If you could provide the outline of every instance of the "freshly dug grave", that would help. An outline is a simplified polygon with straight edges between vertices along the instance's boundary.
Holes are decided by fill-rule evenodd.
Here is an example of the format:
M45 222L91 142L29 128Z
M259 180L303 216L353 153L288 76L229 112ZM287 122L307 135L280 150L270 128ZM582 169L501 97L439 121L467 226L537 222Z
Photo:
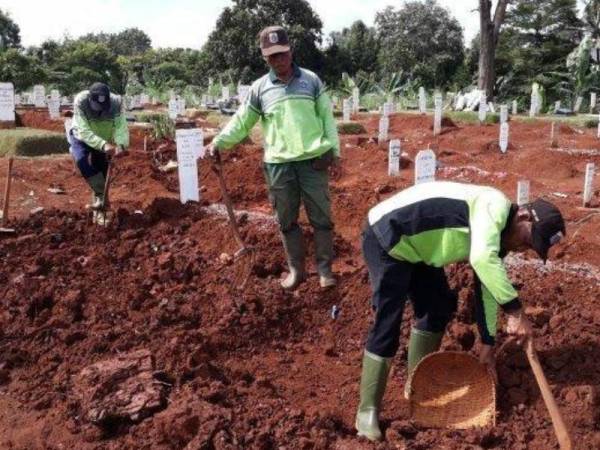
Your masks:
M107 230L90 225L81 208L87 196L68 160L51 159L20 161L17 201L27 185L39 190L55 175L65 179L71 201L32 216L22 209L12 223L18 235L0 238L0 298L4 299L1 312L0 363L0 448L162 449L199 448L451 448L557 448L552 426L522 350L510 345L498 356L498 425L493 429L467 431L419 430L409 422L407 403L402 399L406 353L403 345L395 361L382 416L387 441L375 445L356 438L353 429L363 343L371 319L368 278L360 253L360 225L369 207L412 181L412 167L394 179L387 177L386 152L375 143L374 117L361 118L369 133L358 145L344 138L345 176L331 187L337 229L335 271L340 274L340 288L322 293L314 275L294 294L282 292L277 283L286 266L264 187L258 146L245 144L225 156L225 170L245 238L256 250L249 285L241 293L231 284L240 268L221 253L233 254L236 247L227 224L216 180L204 162L199 165L203 199L200 205L181 206L175 198L177 173L161 174L139 149L116 165L113 204L120 209L116 226ZM462 126L434 139L426 117L395 114L390 129L397 133L410 156L430 144L441 163L438 177L495 185L514 197L517 179L531 179L533 195L547 195L565 211L570 239L552 252L552 261L545 267L530 255L509 256L506 263L534 324L541 361L579 448L599 448L598 392L600 317L595 304L600 295L598 210L580 210L581 168L589 158L547 150L542 141L545 124L510 124L516 150L502 156L485 146L496 137L497 126ZM478 347L471 311L471 274L465 266L453 266L447 271L460 296L460 307L444 341L443 348L476 352ZM562 145L578 149L593 148L593 136L576 134ZM405 345L412 312L407 308L402 340ZM330 317L333 304L341 310L337 321ZM162 153L175 151L170 143Z

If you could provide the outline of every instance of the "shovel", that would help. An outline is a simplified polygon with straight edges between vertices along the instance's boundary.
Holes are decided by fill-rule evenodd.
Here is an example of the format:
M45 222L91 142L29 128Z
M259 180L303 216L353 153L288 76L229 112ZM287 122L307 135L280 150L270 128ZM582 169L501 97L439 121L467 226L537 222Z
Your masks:
M562 416L539 361L537 353L534 346L533 338L529 338L525 345L525 350L531 367L541 392L542 396L551 418L556 436L561 450L572 450L572 441L565 423Z
M10 189L11 188L12 176L13 158L9 157L8 161L7 176L3 206L2 225L0 228L0 234L11 234L15 233L15 230L11 228L6 228L8 220L9 211Z
M93 222L99 225L107 226L107 216L108 210L110 206L109 199L109 192L110 190L111 178L112 158L108 157L107 162L107 170L105 182L103 195L104 203L102 208L96 211L92 211ZM101 221L103 223L97 223L100 217L102 218Z
M223 174L221 157L217 150L214 157L214 161L212 168L217 177L231 228L235 239L239 247L239 248L233 255L234 262L244 256L250 256L247 269L242 272L243 276L241 283L236 283L238 288L243 289L250 275L253 261L253 256L250 247L247 247L239 231L232 204Z

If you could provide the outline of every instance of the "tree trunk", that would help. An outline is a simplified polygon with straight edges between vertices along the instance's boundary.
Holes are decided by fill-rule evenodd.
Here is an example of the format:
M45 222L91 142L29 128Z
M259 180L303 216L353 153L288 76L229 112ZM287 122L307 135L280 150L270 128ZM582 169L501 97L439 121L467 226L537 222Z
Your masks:
M495 53L501 26L504 21L507 4L511 0L499 0L495 10L493 19L491 18L492 0L479 0L480 24L480 48L479 59L478 88L485 91L488 100L492 100L494 95L495 75Z

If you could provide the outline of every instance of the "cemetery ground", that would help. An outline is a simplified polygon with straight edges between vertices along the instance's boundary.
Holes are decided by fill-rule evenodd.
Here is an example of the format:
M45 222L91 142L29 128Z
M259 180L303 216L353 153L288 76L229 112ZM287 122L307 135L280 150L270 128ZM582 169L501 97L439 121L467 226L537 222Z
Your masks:
M582 208L583 173L587 162L600 163L600 144L595 131L562 122L557 147L550 147L550 122L511 120L508 152L502 155L498 147L498 124L480 125L444 119L442 133L434 138L431 115L393 114L390 119L389 138L399 138L405 155L399 177L387 176L387 149L377 145L379 115L362 114L353 118L365 127L367 134L341 136L345 175L331 189L336 228L338 288L322 292L315 274L293 294L281 291L278 281L286 266L262 175L260 145L249 141L224 155L225 174L244 238L255 249L251 278L242 292L232 285L239 265L228 257L236 251L216 179L204 160L200 162L201 203L179 204L177 172L163 172L158 168L176 155L174 142L148 140L146 153L140 136L134 137L130 155L115 162L111 198L118 220L108 230L91 225L83 208L90 195L68 155L15 160L10 224L18 233L0 237L0 447L16 449L225 449L252 448L323 449L464 448L531 449L558 448L551 423L523 350L510 344L498 354L497 423L494 428L464 431L418 429L411 424L402 394L411 310L406 310L401 349L394 362L382 413L385 441L376 445L356 438L353 428L364 338L371 319L368 278L360 250L360 231L369 207L413 182L413 160L417 152L430 146L439 159L436 178L493 185L515 199L518 180L530 180L531 197L545 196L560 206L567 222L568 239L553 250L546 266L531 254L507 257L510 274L533 321L541 361L578 449L600 448L600 232L600 191L596 188L589 208ZM449 267L450 282L459 291L459 310L444 339L443 348L476 352L478 346L472 312L472 278L466 265ZM0 159L0 187L5 183L6 159ZM303 216L306 241L312 237ZM340 311L335 320L330 313L334 304ZM47 191L59 186L64 194Z

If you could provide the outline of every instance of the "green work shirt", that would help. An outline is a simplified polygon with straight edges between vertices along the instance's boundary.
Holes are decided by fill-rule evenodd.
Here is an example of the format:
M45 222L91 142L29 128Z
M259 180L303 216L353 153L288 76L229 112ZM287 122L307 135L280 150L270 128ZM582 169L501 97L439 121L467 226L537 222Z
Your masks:
M229 149L247 137L255 124L260 118L264 139L264 161L268 163L281 163L306 160L318 157L331 149L337 157L341 154L336 124L333 114L331 101L317 75L310 71L294 66L293 77L286 83L280 81L272 71L254 82L246 99L231 120L213 141L218 150Z
M122 107L122 102L121 97L113 94L110 95L110 108L106 111L97 112L92 109L89 102L89 91L81 91L75 98L74 103L74 115L72 124L72 128L74 136L96 150L102 151L104 146L107 142L122 146L124 148L129 147L129 132L127 122Z
M369 211L368 220L381 245L392 258L413 263L422 263L436 267L442 267L448 264L463 261L469 262L481 284L486 333L482 337L485 343L492 343L496 333L497 311L499 305L508 310L520 307L518 295L509 279L500 255L501 235L508 225L512 204L502 192L490 187L442 181L418 184L398 193L375 206Z

